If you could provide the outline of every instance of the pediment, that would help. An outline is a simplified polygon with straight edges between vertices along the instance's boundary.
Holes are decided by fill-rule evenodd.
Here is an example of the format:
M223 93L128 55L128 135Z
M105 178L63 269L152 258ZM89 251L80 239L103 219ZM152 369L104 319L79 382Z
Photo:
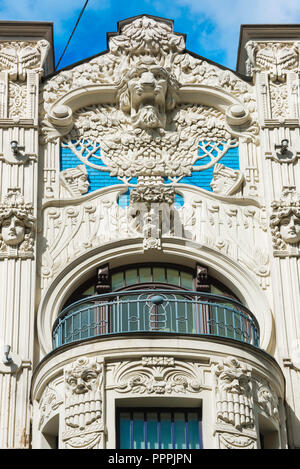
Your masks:
M186 50L185 45L185 35L173 31L173 21L145 15L123 21L118 24L118 33L108 33L108 50L73 67L61 71L43 84L43 107L42 116L44 133L50 132L54 136L67 133L73 125L73 113L84 107L99 104L120 107L119 95L124 84L137 68L159 68L166 73L176 89L176 105L189 104L210 106L222 112L226 117L229 126L245 130L256 120L256 109L253 88L247 79L243 79L237 74L223 67ZM55 127L59 132L52 131Z

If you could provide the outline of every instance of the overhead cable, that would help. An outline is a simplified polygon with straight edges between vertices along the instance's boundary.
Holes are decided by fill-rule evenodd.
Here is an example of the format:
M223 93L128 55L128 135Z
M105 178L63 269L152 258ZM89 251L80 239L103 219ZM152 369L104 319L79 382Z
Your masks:
M75 31L77 27L83 13L87 5L89 0L86 0L86 1L81 11L74 28L71 34L64 50L55 68L55 72L56 71L63 57L68 46Z

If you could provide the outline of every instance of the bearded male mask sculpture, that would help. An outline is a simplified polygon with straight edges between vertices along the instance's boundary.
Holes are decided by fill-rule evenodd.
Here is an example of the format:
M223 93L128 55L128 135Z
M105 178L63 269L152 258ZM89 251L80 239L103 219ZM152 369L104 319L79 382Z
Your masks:
M65 418L67 426L82 429L101 418L102 414L102 399L101 394L102 372L102 367L97 363L96 359L90 359L86 357L81 357L72 364L66 367L65 374L66 397L65 410Z
M133 128L150 129L161 128L165 128L166 124L166 111L170 111L175 107L176 101L176 90L179 86L175 78L170 75L165 68L153 63L140 63L133 67L125 76L120 86L118 96L120 107L125 113L130 113Z

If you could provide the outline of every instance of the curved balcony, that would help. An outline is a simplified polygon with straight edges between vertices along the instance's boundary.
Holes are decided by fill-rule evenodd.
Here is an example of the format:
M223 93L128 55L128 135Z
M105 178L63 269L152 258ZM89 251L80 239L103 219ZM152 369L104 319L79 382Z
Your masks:
M75 302L63 310L55 322L53 329L53 345L54 349L64 345L97 337L121 334L144 333L153 333L225 337L259 347L259 327L257 321L249 310L239 302L230 298L207 293L178 290L139 290L137 291L126 291L94 296Z

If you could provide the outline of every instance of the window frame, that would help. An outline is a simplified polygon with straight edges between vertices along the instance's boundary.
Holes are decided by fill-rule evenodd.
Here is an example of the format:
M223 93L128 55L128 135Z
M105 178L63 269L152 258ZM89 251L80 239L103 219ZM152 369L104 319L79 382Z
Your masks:
M136 449L134 448L121 448L120 445L121 441L120 428L120 415L122 412L126 412L130 413L130 419L134 413L144 413L144 430L145 428L145 417L146 413L156 413L160 415L163 413L171 413L171 419L172 445L174 446L175 441L174 428L174 413L184 413L184 422L186 442L190 443L187 437L187 413L196 413L198 418L199 444L200 448L197 449L203 449L203 440L202 417L202 407L174 407L172 406L168 407L164 406L160 407L156 406L152 407L153 406L121 407L121 406L116 408L116 417L115 421L116 435L116 449ZM179 448L173 448L163 449L159 447L154 450L175 450ZM154 448L148 448L148 443L146 440L144 449L148 449L152 450ZM186 451L184 450L196 449L188 447L180 450ZM130 420L130 427L132 424L132 420ZM159 446L162 441L158 441ZM132 437L130 433L130 440Z

